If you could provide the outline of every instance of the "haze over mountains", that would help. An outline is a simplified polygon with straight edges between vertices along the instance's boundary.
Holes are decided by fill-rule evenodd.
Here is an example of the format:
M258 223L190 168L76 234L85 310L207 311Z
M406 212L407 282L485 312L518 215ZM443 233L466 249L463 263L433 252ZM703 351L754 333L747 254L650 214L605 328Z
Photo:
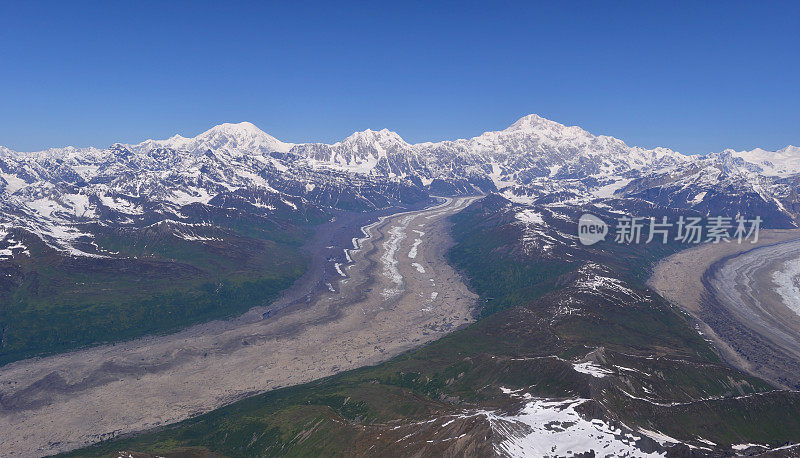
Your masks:
M265 215L284 212L302 214L312 207L364 210L417 202L431 195L458 195L497 192L516 203L531 204L556 201L565 204L579 204L597 199L618 198L640 199L658 205L691 209L707 214L735 216L744 211L761 216L772 227L795 227L800 209L796 190L800 173L800 148L790 146L771 153L760 149L738 152L731 150L704 156L688 156L665 148L643 149L609 136L595 136L576 126L570 127L530 114L501 131L487 132L475 138L431 143L410 144L388 129L358 131L340 142L295 144L280 141L250 123L220 124L193 138L177 136L164 140L148 140L137 145L115 144L107 148L57 148L24 154L0 147L0 220L4 234L12 228L22 228L40 237L50 246L78 255L109 256L92 243L92 232L99 226L142 226L164 221L189 222L181 208L194 205L245 209Z

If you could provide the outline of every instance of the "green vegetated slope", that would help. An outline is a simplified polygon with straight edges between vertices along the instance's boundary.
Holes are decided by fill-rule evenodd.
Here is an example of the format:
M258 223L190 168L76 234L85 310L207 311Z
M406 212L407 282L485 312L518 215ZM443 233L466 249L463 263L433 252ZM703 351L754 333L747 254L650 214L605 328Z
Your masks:
M228 209L196 216L195 223L187 224L165 221L143 227L114 229L98 226L87 228L95 235L94 241L105 253L113 253L112 257L72 257L51 248L31 234L19 234L29 249L30 256L17 256L0 283L0 329L2 333L0 364L36 355L50 354L97 343L121 341L145 335L170 332L196 323L235 315L257 305L267 304L305 271L306 261L300 253L300 247L313 230L313 225L323 221L321 213L306 219L294 217L267 218Z
M465 273L484 301L483 317L472 326L382 364L348 372L300 386L276 390L154 432L106 442L69 454L73 456L111 456L121 450L134 451L140 456L319 456L401 456L486 455L492 451L492 443L501 439L478 411L515 411L521 402L507 394L509 390L537 397L590 399L585 413L609 422L656 431L706 448L711 440L717 449L730 451L730 444L757 443L776 445L800 441L800 395L776 390L764 382L726 366L680 314L626 273L648 266L657 255L628 247L605 246L607 260L616 267L591 267L576 257L567 262L521 258L513 245L520 235L488 202L475 204L454 218L453 232L457 243L450 253L451 261ZM612 276L621 272L627 280L620 288L597 292L585 287L585 280L599 274ZM610 373L600 378L574 370L578 360L592 360Z

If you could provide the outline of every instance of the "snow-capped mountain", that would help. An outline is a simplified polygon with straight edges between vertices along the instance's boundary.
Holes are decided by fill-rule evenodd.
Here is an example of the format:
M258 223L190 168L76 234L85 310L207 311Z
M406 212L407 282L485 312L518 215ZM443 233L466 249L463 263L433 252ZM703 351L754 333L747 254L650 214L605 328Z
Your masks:
M517 121L505 130L485 133L475 138L433 143L408 144L397 133L386 130L357 132L346 139L333 145L319 144L296 145L291 152L317 166L328 167L366 174L417 178L427 187L436 179L449 181L462 180L472 184L475 190L484 191L513 183L528 184L537 179L585 179L593 177L601 181L616 176L626 176L637 171L656 169L681 163L687 160L685 156L664 148L649 150L628 146L620 140L605 136L595 136L577 127L569 127L531 114Z
M409 170L401 165L403 161L413 155L412 146L404 141L397 133L385 129L378 131L369 129L361 132L356 132L345 139L332 145L317 143L298 145L290 150L291 152L305 159L311 164L334 168L340 170L364 174L376 174L392 176L406 174Z
M736 151L729 149L724 151L721 155L728 155L733 158L740 158L744 163L753 164L757 167L754 170L764 175L771 176L785 177L800 174L800 147L790 145L773 152L758 148L748 151Z
M630 146L610 136L596 136L578 127L568 126L529 114L502 131L487 132L474 138L412 145L388 129L359 131L334 144L294 144L281 141L249 123L221 124L189 139L178 135L165 140L149 140L135 145L115 144L108 148L57 148L24 154L0 147L0 223L6 228L23 228L55 247L75 254L88 252L74 247L91 242L90 223L108 226L150 224L164 219L179 220L188 205L262 213L283 212L302 214L310 209L334 208L358 211L420 202L430 194L473 194L497 192L518 203L581 203L615 196L647 200L652 204L705 211L759 210L782 226L793 225L800 210L797 197L797 178L800 174L800 149L790 146L771 154L759 149L747 152L726 151L701 157L686 156L666 148L646 149Z
M747 215L760 217L773 227L795 227L800 220L800 200L797 195L800 184L800 173L772 173L774 169L766 173L760 165L726 151L719 154L712 154L682 165L643 176L628 183L617 192L617 196L639 198L663 207L692 209L708 215L727 216Z
M211 151L221 154L235 155L246 154L261 154L273 152L288 152L294 144L283 142L273 137L249 122L225 123L216 126L192 138L187 138L177 135L165 140L148 140L132 147L136 152L146 152L153 149L162 148L200 153Z
M618 139L606 136L595 136L576 126L568 127L535 115L529 115L520 119L505 130L485 133L473 139L420 145L423 150L434 152L446 149L469 152L470 156L492 166L495 175L506 181L511 179L520 184L525 184L535 178L584 178L592 176L603 177L628 174L637 170L658 168L683 162L686 158L678 153L662 148L647 150L636 147L630 147Z

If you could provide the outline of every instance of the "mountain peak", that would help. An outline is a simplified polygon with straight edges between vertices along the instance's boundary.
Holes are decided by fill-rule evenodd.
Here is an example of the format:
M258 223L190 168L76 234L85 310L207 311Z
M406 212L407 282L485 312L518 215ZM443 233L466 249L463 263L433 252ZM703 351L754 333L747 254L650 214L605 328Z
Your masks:
M533 128L549 127L550 128L566 128L563 124L558 123L542 117L536 114L529 114L519 119L506 129L506 131L521 130L529 130Z
M569 126L547 119L535 114L531 114L521 118L514 123L502 132L509 133L527 135L529 134L541 138L549 138L554 140L567 138L576 139L581 139L587 140L595 137L591 134L578 126Z
M184 137L180 135L175 135L165 140L148 140L137 145L132 145L138 150L147 150L154 147L163 147L200 153L210 149L239 154L244 153L266 153L276 151L287 152L293 145L279 140L266 133L250 122L240 122L238 123L223 123L215 126L194 137Z
M192 138L187 138L177 135L167 140L155 142L164 146L180 149L186 149L196 151L200 151L208 149L216 150L220 149L229 152L257 152L288 151L292 145L281 141L263 131L250 122L241 122L237 123L222 123Z
M195 137L195 138L204 137L212 135L222 135L245 136L264 136L272 138L270 135L263 131L253 124L245 121L246 122L232 123L224 123L217 125Z
M385 129L377 130L367 129L363 131L359 131L355 132L343 140L341 143L347 144L352 143L370 143L375 142L383 144L402 144L407 145L407 142L397 133L384 128Z

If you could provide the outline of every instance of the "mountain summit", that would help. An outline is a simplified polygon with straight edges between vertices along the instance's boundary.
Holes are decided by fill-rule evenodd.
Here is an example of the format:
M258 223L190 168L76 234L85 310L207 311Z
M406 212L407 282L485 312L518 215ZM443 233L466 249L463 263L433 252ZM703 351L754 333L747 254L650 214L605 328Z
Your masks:
M204 152L208 150L217 151L231 154L240 153L268 153L274 151L287 152L293 145L279 140L263 131L250 122L242 122L238 123L225 123L215 126L191 139L176 135L166 140L148 140L133 147L137 149L148 149L156 147L160 147L199 152Z

